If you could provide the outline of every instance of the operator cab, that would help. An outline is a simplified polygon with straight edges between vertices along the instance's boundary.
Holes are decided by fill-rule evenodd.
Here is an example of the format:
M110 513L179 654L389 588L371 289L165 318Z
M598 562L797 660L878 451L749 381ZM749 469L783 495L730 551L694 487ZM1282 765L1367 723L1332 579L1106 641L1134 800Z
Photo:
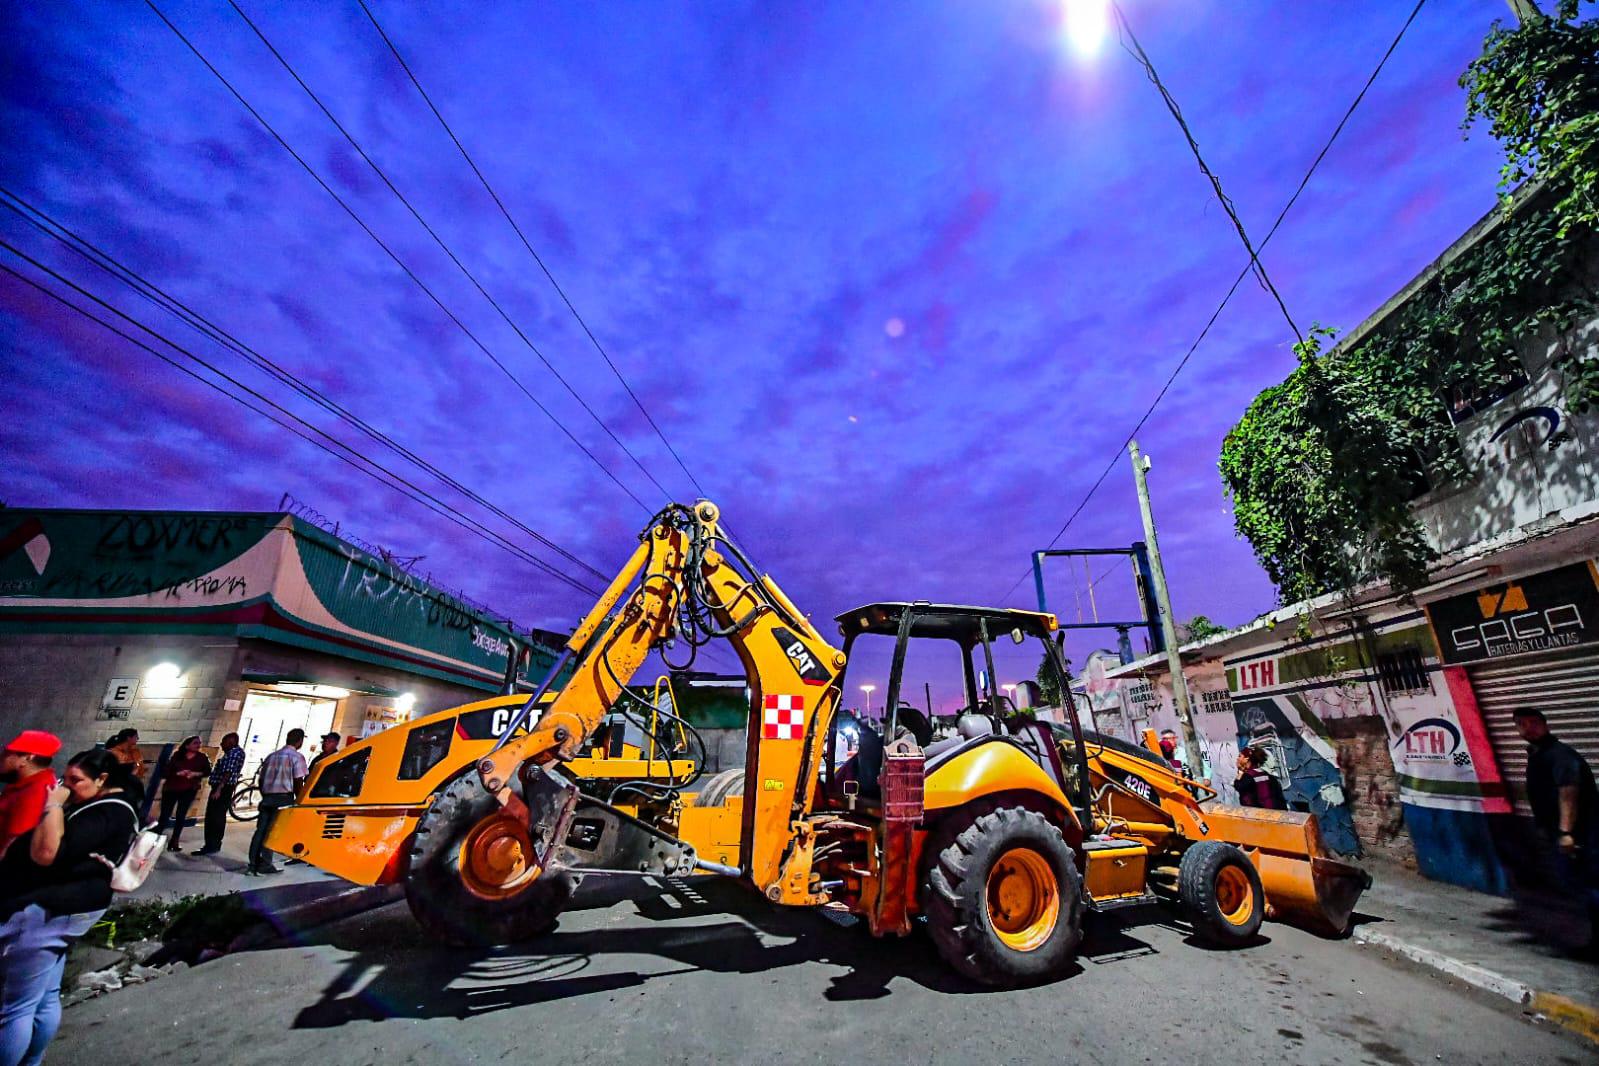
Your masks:
M920 602L869 604L837 617L848 667L840 690L846 693L883 691L882 712L876 717L843 711L833 718L827 751L836 752L853 737L880 735L875 745L857 743L848 761L830 760L823 792L834 801L856 796L871 802L886 750L920 750L925 757L924 772L930 774L960 754L992 743L1018 746L1057 783L1087 825L1091 799L1080 727L1066 686L1062 686L1061 743L1031 708L1018 710L1011 694L1042 663L1052 663L1058 677L1068 677L1059 647L1050 638L1057 628L1055 616L1036 612ZM953 735L934 740L931 690L935 685L945 692L958 683L963 696ZM875 654L860 654L875 637ZM925 698L926 712L908 701ZM1000 677L1017 677L1016 684L1000 684Z

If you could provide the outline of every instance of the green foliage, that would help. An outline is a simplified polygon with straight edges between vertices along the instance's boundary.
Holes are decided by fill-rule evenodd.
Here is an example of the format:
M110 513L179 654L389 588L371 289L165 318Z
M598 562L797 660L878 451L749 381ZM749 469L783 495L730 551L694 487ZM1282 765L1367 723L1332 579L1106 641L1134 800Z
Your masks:
M1319 352L1332 331L1320 328L1297 350L1301 363L1285 382L1260 394L1224 442L1220 465L1240 533L1248 539L1286 603L1313 597L1381 577L1403 593L1421 585L1434 556L1408 506L1418 494L1471 477L1454 422L1526 379L1518 348L1552 342L1570 410L1581 415L1599 407L1599 361L1579 358L1569 334L1597 311L1591 257L1596 238L1595 186L1599 183L1599 18L1577 23L1578 0L1560 0L1555 18L1535 17L1513 30L1496 24L1461 81L1468 91L1467 127L1484 118L1506 149L1503 216L1469 250L1439 268L1370 334L1323 361ZM1537 189L1517 189L1530 178L1543 183Z
M1181 642L1186 643L1201 641L1220 634L1226 631L1227 627L1213 621L1203 614L1198 614L1178 626Z
M221 896L190 895L174 899L157 899L130 901L115 905L83 938L89 944L114 949L121 945L147 939L178 940L209 946L226 946L242 929L260 920L245 905L238 893L231 893Z
M1499 189L1508 206L1517 190L1533 179L1548 184L1556 200L1549 214L1558 238L1599 230L1599 53L1599 17L1578 21L1579 0L1558 0L1554 16L1533 15L1511 29L1496 21L1480 54L1459 79L1468 94L1465 129L1484 119L1506 153ZM1567 405L1581 415L1599 407L1599 365L1567 350L1556 361L1564 377Z
M1404 444L1412 438L1404 422L1385 401L1382 385L1351 359L1321 360L1321 346L1335 331L1318 325L1296 349L1300 364L1285 382L1260 394L1224 441L1219 468L1234 503L1235 521L1286 602L1307 599L1378 574L1407 589L1423 584L1433 554L1407 505L1416 488L1416 457Z
M1599 18L1578 21L1579 0L1558 0L1554 16L1530 16L1511 29L1496 20L1479 57L1473 60L1459 80L1468 97L1464 129L1483 119L1505 150L1506 161L1501 169L1501 193L1507 197L1530 178L1557 184L1561 197L1555 208L1563 233L1576 225L1599 227L1599 201L1594 194L1599 182Z
M1036 680L1039 686L1042 705L1054 707L1064 706L1064 684L1050 652L1046 649L1036 673Z

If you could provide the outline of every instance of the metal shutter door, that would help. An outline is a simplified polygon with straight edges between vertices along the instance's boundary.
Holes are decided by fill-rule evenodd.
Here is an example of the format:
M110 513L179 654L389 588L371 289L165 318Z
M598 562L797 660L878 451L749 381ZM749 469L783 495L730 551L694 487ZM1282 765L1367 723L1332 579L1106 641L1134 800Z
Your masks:
M1599 646L1586 646L1468 667L1468 673L1505 780L1510 786L1517 814L1532 816L1524 793L1528 746L1515 731L1512 716L1517 707L1531 707L1543 711L1555 736L1578 750L1593 768L1599 768Z

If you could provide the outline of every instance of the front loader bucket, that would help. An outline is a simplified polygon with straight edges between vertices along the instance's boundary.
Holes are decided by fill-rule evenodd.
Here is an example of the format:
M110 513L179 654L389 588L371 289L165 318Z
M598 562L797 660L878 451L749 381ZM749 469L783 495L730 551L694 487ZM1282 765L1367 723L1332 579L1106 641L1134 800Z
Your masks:
M1204 806L1203 817L1210 831L1206 839L1223 840L1236 844L1252 859L1260 875L1270 916L1329 936L1344 935L1359 897L1371 883L1370 875L1357 866L1329 855L1322 839L1315 815L1299 812L1271 810L1209 803Z

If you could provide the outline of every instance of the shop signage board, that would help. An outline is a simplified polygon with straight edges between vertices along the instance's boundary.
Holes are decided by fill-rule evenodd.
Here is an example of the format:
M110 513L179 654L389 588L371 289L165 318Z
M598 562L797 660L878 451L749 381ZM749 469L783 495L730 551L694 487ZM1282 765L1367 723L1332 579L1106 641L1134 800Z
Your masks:
M1583 562L1504 582L1439 600L1425 607L1436 636L1442 660L1449 665L1465 664L1529 653L1599 643L1599 577L1592 562Z

